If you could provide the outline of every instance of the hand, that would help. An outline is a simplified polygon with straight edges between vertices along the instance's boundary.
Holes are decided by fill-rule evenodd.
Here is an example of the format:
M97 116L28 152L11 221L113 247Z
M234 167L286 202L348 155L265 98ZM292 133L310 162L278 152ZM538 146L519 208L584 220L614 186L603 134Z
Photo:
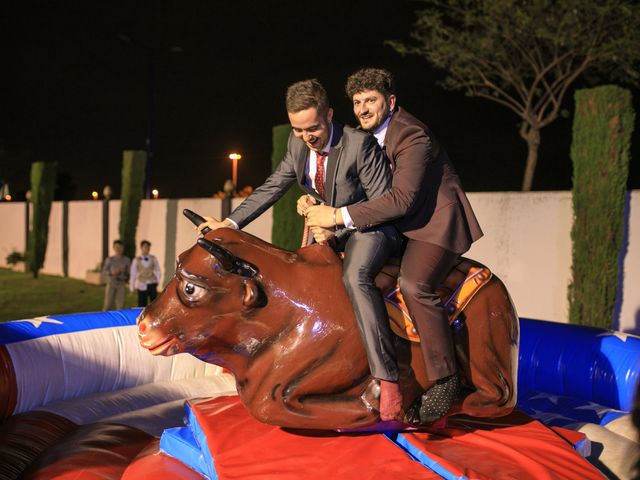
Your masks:
M303 195L298 199L297 204L297 213L302 216L305 216L308 207L316 204L316 199L308 195Z
M208 217L204 216L205 221L196 227L195 228L200 235L203 229L208 227L212 230L215 230L219 228L227 227L230 225L224 221L220 221L212 217Z
M311 227L310 230L314 238L317 243L322 244L327 243L331 238L335 237L335 233L331 230L320 227Z
M342 219L339 209L335 212L336 216L334 218L334 207L323 205L318 205L309 207L308 206L306 213L307 225L313 227L322 227L326 228L335 227L337 223L341 223Z

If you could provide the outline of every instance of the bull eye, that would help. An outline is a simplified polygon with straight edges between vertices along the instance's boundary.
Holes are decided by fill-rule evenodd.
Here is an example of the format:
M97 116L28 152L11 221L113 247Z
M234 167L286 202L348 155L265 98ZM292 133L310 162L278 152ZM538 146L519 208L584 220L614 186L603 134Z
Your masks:
M185 301L190 302L196 302L201 299L206 295L207 289L197 284L187 281L183 281L181 288L181 294Z

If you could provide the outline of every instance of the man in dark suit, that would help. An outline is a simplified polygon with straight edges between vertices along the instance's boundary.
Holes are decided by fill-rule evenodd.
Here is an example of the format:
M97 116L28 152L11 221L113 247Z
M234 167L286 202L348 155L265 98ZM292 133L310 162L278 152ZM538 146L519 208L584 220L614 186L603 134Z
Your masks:
M325 89L315 80L306 80L289 86L286 97L286 106L292 129L286 154L274 173L222 222L209 217L197 229L226 227L243 228L274 204L295 181L315 201L337 208L380 197L391 185L391 173L389 164L376 141L370 134L332 122L333 111L329 106ZM351 300L358 323L362 325L364 317L386 318L387 314L383 298L374 281L376 275L386 262L390 252L399 250L401 241L397 230L391 225L369 229L334 231L335 224L330 224L331 229L315 228L315 234L324 235L323 239L337 235L346 240L343 279ZM376 342L376 348L385 352L385 363L372 366L372 376L382 380L397 380L398 375L393 343L388 322L376 328L375 336L384 340ZM390 413L383 387L379 414L384 421L396 416L396 408Z
M336 209L325 206L310 206L305 212L308 224L323 227L329 224L352 225L359 230L392 222L408 239L400 270L399 285L420 337L428 378L437 383L422 396L413 413L416 422L418 412L422 424L431 423L447 413L460 388L451 333L443 306L435 291L462 253L466 252L472 243L482 236L482 232L459 180L445 150L437 141L427 126L397 105L392 75L384 69L361 69L348 78L346 88L348 96L353 100L354 112L362 129L372 133L384 149L393 169L392 187L378 198Z

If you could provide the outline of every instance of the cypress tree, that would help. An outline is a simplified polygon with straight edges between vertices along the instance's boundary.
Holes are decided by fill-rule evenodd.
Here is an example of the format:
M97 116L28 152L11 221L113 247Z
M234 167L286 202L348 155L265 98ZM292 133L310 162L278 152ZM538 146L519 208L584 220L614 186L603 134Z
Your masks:
M288 191L283 197L276 202L273 208L272 243L275 245L288 250L295 250L299 248L301 243L304 221L302 217L297 214L296 209L296 204L299 197L304 193L296 183ZM272 156L272 170L275 170L287 151L287 144L291 128L289 124L284 124L273 127L272 145L273 149Z
M42 162L34 162L31 166L30 180L31 182L31 199L33 207L33 214L27 254L28 267L36 279L39 272L43 265L47 248L49 216L54 195L56 174L56 163Z
M571 152L573 167L573 224L571 233L572 243L572 280L569 286L569 318L572 323L611 328L618 286L618 262L623 239L624 217L624 206L629 165L630 138L633 131L634 117L631 94L628 90L613 86L603 86L595 88L580 90L575 93L575 114Z
M121 208L120 215L119 232L120 238L124 244L124 254L130 258L134 258L136 249L135 240L140 207L143 194L146 158L146 152L138 150L128 150L123 152Z

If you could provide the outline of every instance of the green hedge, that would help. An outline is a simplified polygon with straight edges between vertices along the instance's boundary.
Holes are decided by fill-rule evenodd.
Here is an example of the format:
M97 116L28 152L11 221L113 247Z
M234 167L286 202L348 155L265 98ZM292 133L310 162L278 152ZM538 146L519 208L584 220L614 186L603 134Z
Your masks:
M33 207L33 213L28 246L27 259L29 268L35 278L39 271L42 267L44 262L47 246L49 217L54 194L56 179L56 163L42 162L34 162L31 166L30 180L31 182L31 200Z
M614 86L604 86L577 91L575 95L576 108L571 153L573 164L573 225L571 233L572 243L572 280L568 290L569 304L569 318L572 323L611 328L618 287L618 267L623 238L625 197L629 166L630 137L633 131L634 115L630 91Z
M131 259L135 256L136 247L135 240L140 207L143 193L146 159L146 152L138 150L123 151L121 205L119 229L120 238L124 244L124 254Z
M297 250L301 244L302 235L304 224L303 218L296 213L296 204L299 197L304 193L296 182L289 191L273 206L272 244L288 250ZM272 157L272 170L275 170L287 151L287 144L291 128L289 124L274 126L273 131L272 144L273 148Z

